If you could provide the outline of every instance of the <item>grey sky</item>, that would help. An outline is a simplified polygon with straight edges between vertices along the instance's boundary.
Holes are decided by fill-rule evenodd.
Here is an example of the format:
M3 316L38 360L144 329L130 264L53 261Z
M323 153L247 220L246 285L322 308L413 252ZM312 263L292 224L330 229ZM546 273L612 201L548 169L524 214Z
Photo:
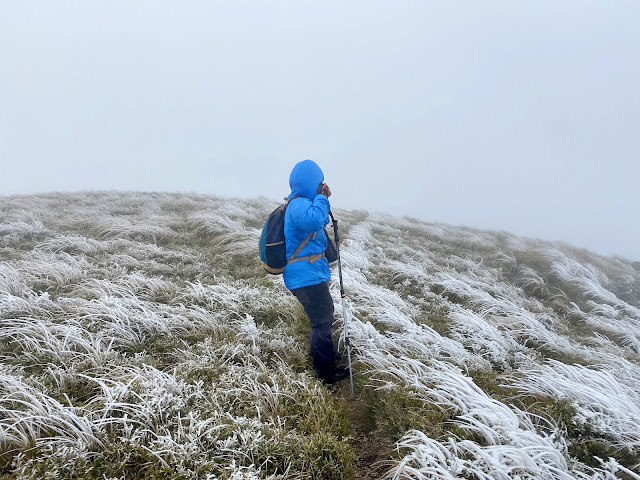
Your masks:
M288 193L288 175L295 162L310 157L320 164L332 189L332 205L415 216L426 220L504 230L530 236L562 240L606 254L616 253L640 261L640 3L636 1L325 1L55 1L25 2L0 0L0 194L89 189L188 191L247 197L262 195L278 200Z

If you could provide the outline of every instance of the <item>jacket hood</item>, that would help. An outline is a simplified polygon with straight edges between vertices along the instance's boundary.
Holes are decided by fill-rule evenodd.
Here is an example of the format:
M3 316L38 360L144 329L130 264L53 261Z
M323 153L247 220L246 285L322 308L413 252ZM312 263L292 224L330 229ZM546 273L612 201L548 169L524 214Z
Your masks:
M307 159L296 164L291 172L289 182L291 189L291 193L289 197L294 196L298 196L307 198L313 200L318 193L318 187L324 180L324 174L318 165L311 160Z

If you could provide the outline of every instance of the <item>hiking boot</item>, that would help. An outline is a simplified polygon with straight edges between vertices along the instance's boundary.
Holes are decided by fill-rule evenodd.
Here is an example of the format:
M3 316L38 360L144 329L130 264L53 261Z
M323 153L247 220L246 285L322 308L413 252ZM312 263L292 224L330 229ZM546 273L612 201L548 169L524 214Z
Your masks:
M334 374L329 378L324 379L324 384L334 384L350 376L350 370L346 367L339 367L335 369Z

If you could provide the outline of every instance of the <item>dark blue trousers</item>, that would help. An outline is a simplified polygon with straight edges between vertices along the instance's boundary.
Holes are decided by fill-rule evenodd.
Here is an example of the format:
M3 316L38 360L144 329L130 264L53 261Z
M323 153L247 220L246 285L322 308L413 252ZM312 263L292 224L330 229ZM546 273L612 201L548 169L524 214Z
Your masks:
M314 368L318 377L323 380L328 380L333 377L335 370L335 353L332 338L331 326L334 320L334 307L327 281L319 284L292 290L293 293L303 306L306 313L310 320L311 331L310 336L310 351Z

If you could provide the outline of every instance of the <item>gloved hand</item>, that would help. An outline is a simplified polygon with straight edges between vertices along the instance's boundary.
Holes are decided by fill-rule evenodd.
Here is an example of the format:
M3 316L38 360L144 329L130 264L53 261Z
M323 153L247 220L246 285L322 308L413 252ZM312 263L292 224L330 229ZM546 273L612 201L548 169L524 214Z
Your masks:
M331 191L329 187L326 183L322 183L319 188L318 191L318 193L326 196L327 198L331 196Z

